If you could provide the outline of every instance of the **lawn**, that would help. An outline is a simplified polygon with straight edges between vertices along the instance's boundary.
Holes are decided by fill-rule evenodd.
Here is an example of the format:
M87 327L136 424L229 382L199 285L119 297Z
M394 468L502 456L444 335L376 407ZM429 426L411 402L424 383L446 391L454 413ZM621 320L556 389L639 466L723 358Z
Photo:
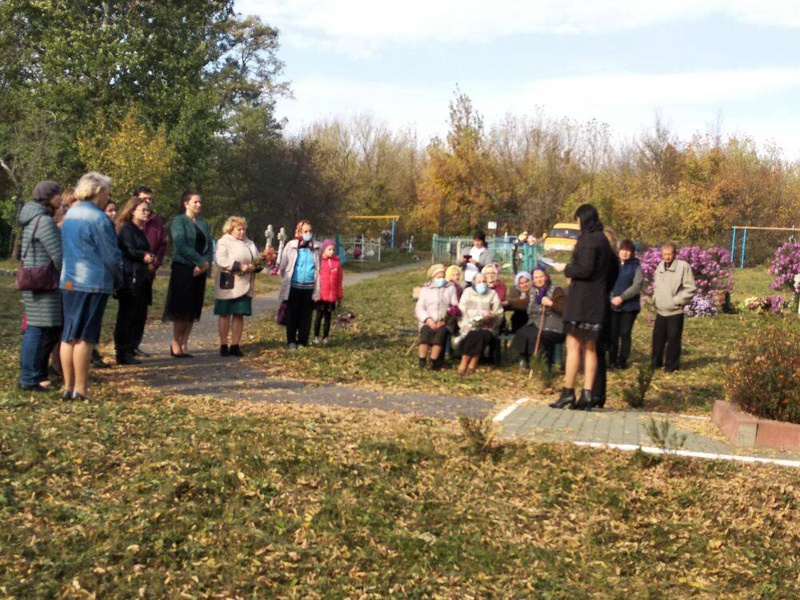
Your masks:
M663 597L790 598L800 594L798 554L800 491L794 469L587 450L555 444L492 444L464 434L458 424L413 416L330 408L155 396L147 388L99 389L100 403L62 403L55 396L24 394L15 389L20 305L5 276L0 297L9 309L0 316L0 516L0 597L19 598L270 598L485 598ZM352 327L334 333L335 346L292 355L301 369L332 361L313 375L375 385L376 374L393 386L480 392L526 386L510 366L465 384L450 373L419 375L406 351L414 337L396 329L410 326L410 287L421 275L413 272L349 288L347 304L361 313ZM712 327L690 321L691 342L697 349ZM335 365L345 339L351 344L353 369ZM263 341L263 354L284 355L276 338ZM736 331L748 320L733 320L722 329ZM370 307L387 322L370 324ZM699 399L686 409L706 410ZM480 457L488 445L492 458Z
M330 345L323 348L309 348L290 354L284 351L285 331L269 319L257 324L260 353L255 362L266 369L279 372L284 376L343 383L376 389L393 390L413 390L460 395L473 395L503 403L525 396L548 397L555 393L518 370L516 357L509 351L501 368L482 367L472 378L465 379L457 376L454 362L440 372L421 371L417 368L416 325L411 289L425 281L424 268L363 282L345 290L343 311L353 311L358 317L349 326L333 330ZM715 400L722 397L726 371L740 340L757 335L760 328L775 317L740 313L721 314L714 318L687 319L684 332L682 371L670 375L656 373L646 407L654 411L709 414ZM624 408L620 390L635 378L638 364L649 357L654 314L642 310L634 327L632 367L624 371L609 371L609 405L613 408ZM736 286L731 300L736 303L751 295L768 295L771 278L765 269L736 270ZM561 381L558 376L552 384L557 388Z

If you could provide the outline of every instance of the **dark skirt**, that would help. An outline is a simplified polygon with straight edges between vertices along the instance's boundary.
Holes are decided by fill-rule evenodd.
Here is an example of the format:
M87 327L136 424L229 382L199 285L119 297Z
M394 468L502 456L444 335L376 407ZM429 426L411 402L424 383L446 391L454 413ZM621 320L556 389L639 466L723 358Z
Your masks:
M493 333L487 329L479 329L468 332L460 344L460 350L462 355L470 356L481 355L486 347L491 343L494 338Z
M529 356L533 355L538 334L538 328L532 324L528 324L521 328L517 331L511 344L512 349L519 353L520 355ZM565 335L561 333L543 330L540 341L540 350L549 345L553 345L565 342Z
M177 263L172 264L165 308L162 320L166 322L171 321L186 322L199 321L202 312L207 278L205 273L197 277L193 276L194 266Z
M565 323L565 331L567 335L570 335L582 342L598 342L600 338L603 329L601 324L586 323L569 321Z
M435 330L426 325L423 325L419 333L419 343L421 344L445 346L448 337L449 331L446 327L441 327Z
M93 344L97 344L99 340L103 315L110 294L63 290L62 297L64 316L64 324L61 338L62 342L76 342L81 341Z
M252 297L246 295L238 298L222 300L216 299L214 303L214 314L218 316L240 315L247 316L252 316Z

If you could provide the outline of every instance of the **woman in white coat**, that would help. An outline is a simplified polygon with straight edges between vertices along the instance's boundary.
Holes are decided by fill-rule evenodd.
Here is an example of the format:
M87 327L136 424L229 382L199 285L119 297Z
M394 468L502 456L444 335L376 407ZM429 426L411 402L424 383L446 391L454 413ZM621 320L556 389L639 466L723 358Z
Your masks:
M243 330L244 316L252 315L252 299L254 292L255 274L259 269L256 265L259 254L255 243L246 237L247 222L243 217L231 216L226 221L223 227L223 236L217 241L215 257L216 265L214 314L218 316L218 328L220 340L220 355L241 357L240 343ZM231 345L228 345L229 332Z

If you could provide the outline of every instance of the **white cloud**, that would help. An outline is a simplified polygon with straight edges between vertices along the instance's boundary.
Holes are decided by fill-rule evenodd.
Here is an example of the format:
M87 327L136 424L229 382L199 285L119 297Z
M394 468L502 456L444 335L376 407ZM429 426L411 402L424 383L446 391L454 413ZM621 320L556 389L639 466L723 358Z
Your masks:
M789 0L672 0L668 2L649 0L469 0L407 0L403 1L331 0L238 0L236 9L247 14L257 14L286 32L299 33L321 44L333 44L339 51L364 55L375 53L383 46L398 44L483 42L517 34L617 32L655 24L688 22L707 17L726 17L753 25L787 28L800 28L800 14L796 2ZM290 44L293 38L285 38Z
M534 115L540 108L549 118L567 117L583 121L593 119L608 123L618 136L631 136L652 124L656 110L674 124L677 132L685 138L698 131L704 132L722 111L724 129L731 133L745 134L763 142L773 139L786 150L789 157L796 158L800 152L800 126L792 128L793 119L785 114L780 118L766 119L756 100L764 100L783 92L800 91L800 69L754 69L659 75L623 74L545 79L503 88L480 82L463 82L460 89L468 95L488 126L510 113L517 116ZM454 86L452 82L416 86L319 76L297 78L292 85L296 100L279 101L279 115L289 118L289 132L296 132L312 122L332 118L348 118L366 111L395 129L412 127L424 143L433 135L443 135L447 130L448 104L453 98Z

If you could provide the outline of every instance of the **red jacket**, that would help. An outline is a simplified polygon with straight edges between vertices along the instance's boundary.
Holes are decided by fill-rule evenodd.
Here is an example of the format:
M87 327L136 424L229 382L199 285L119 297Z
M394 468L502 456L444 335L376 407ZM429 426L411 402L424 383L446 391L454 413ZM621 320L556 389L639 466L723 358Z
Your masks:
M155 255L154 265L157 270L160 267L163 261L167 247L167 236L165 232L162 219L157 215L153 211L144 226L144 232L149 242L152 251Z
M338 255L333 257L321 259L320 266L320 300L327 302L335 302L343 299L343 272Z

